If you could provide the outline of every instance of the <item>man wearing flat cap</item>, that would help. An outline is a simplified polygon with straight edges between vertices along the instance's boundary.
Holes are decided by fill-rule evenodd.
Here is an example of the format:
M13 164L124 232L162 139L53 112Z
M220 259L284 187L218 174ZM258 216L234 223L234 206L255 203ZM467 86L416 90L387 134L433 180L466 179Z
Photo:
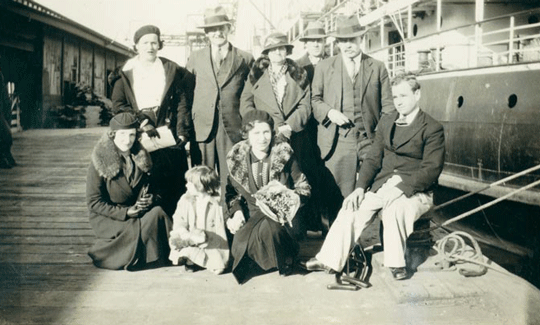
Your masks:
M357 179L356 175L363 158L367 152L375 135L375 129L382 114L394 111L393 103L388 74L383 63L372 58L361 51L361 43L365 30L360 26L357 16L355 15L337 22L336 32L331 35L336 38L341 53L320 62L316 67L312 87L312 108L315 119L319 122L318 130L318 145L321 152L321 158L325 161L325 165L332 177L325 179L327 192L325 196L328 200L325 205L328 206L330 222L335 218L344 198L348 196L355 188Z
M194 77L188 70L165 58L158 56L158 52L163 46L160 36L160 29L150 24L139 28L134 35L135 49L138 55L129 60L121 67L115 70L109 77L109 82L113 88L112 96L113 108L114 113L128 112L137 116L143 130L151 137L158 137L156 128L167 125L177 140L178 146L160 149L151 153L152 159L155 165L156 177L163 191L166 195L163 199L163 206L167 213L172 214L180 197L185 191L184 174L187 169L187 156L183 145L192 137L193 127L190 111L193 89Z
M210 42L210 46L192 53L189 57L186 68L195 75L196 81L192 111L192 115L198 148L192 148L192 158L194 163L200 163L219 171L223 194L227 178L226 156L233 145L241 140L241 119L239 111L240 97L251 66L254 60L252 55L233 46L228 40L228 36L231 30L231 23L224 9L218 6L217 8L207 9L204 16L204 25L198 28L203 28Z

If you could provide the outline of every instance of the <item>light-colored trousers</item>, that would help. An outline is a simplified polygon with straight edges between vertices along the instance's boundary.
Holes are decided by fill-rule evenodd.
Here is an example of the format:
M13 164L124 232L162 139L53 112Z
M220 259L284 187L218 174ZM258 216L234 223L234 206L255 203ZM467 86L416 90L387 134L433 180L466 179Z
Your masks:
M414 223L419 217L430 209L433 204L432 193L417 193L408 198L403 194L392 202L388 202L388 191L401 181L401 177L396 175L390 178L376 193L366 192L358 210L354 211L341 209L335 221L329 231L320 251L316 256L319 261L337 271L341 271L347 261L350 250L359 238L362 232L375 218L379 211L384 225L383 239L384 243L384 266L389 267L402 267L406 266L404 254L408 236L414 231Z

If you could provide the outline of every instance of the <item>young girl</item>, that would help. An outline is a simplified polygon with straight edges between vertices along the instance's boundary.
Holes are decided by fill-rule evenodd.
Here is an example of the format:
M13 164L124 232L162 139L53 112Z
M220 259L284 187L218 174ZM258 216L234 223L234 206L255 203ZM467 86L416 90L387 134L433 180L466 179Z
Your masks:
M180 199L173 217L173 229L170 234L170 240L171 252L169 258L174 265L185 264L187 270L193 270L199 267L206 268L217 274L221 274L228 265L229 257L229 247L226 235L222 208L219 201L220 195L220 184L218 176L215 171L206 166L195 166L185 173L187 192Z

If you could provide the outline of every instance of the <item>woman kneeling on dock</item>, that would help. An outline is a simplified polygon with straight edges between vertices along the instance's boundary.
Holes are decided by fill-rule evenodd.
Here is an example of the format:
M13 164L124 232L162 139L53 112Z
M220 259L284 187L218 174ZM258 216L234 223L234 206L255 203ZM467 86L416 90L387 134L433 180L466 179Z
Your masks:
M90 223L97 237L97 241L88 253L96 266L101 268L135 270L147 267L156 266L166 263L169 254L168 235L172 227L172 220L159 205L158 200L159 196L150 192L150 172L152 168L152 162L149 154L138 142L138 122L135 116L130 113L120 113L110 120L110 129L98 142L94 149L87 177L87 203L90 214Z
M226 223L229 230L234 236L232 243L231 252L234 259L232 272L239 283L243 283L256 273L278 268L280 275L287 275L291 273L299 248L297 243L291 234L290 222L296 213L301 201L305 201L310 196L310 188L294 157L292 149L288 143L274 144L274 121L266 111L252 110L244 115L242 131L246 140L236 143L226 157L229 171L228 182L226 189L226 200L229 217Z

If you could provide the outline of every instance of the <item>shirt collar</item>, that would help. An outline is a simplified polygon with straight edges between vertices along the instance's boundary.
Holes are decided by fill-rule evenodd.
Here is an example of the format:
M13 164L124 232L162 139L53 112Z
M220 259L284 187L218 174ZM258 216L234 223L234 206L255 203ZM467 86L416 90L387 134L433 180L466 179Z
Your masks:
M418 107L415 109L409 114L405 116L401 116L403 115L399 114L399 119L404 118L408 126L409 125L414 121L414 120L420 110L420 108Z

